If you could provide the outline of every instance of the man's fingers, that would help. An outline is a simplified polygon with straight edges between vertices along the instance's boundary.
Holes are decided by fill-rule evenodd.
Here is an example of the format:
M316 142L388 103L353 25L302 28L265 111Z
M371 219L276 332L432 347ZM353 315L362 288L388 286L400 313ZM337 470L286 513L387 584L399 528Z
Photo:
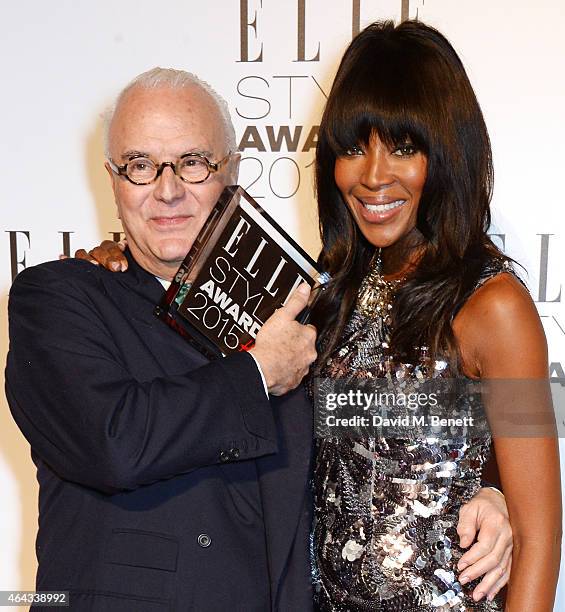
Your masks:
M475 588L473 592L473 598L477 601L488 595L507 572L507 564L502 565L498 565L486 573L481 581Z
M460 511L459 519L457 527L457 532L459 536L460 540L459 544L462 548L466 548L471 545L477 534L476 523L477 525L476 513L471 510L465 504Z
M307 306L310 293L310 286L306 283L301 283L293 292L283 307L278 310L279 316L283 316L293 321L299 313Z
M498 567L495 556L488 555L465 570L459 578L460 584L464 585L481 576ZM486 590L482 593L486 595Z
M512 564L512 558L510 554L505 571L503 571L501 576L491 589L487 593L487 599L491 602L499 592L508 582L510 576Z
M472 594L473 600L477 602L486 597L490 597L491 600L498 591L507 583L509 576L509 572L504 568L497 567L489 572L481 582L474 590ZM494 591L494 586L500 584L500 585L496 591Z
M480 583L475 588L473 594L477 597L476 601L478 601L478 595L482 594L487 597L496 595L501 588L505 585L508 579L511 565L511 550L504 557L503 561L494 568L486 573Z
M481 540L476 542L460 559L458 565L458 569L462 571L476 562L486 555L491 551L491 547L486 544L486 542Z
M311 364L317 357L315 344L316 340L316 330L314 326L301 324L294 318L306 306L310 290L308 285L304 283L296 288L290 296L285 306L278 309L265 323L257 335L255 344L250 353L257 359L263 372L269 392L274 395L280 395L296 388L307 373Z
M492 538L485 538L485 534L481 534L482 538L471 547L463 556L458 564L458 568L466 573L469 568L483 559L488 557L491 558L491 567L488 567L486 571L502 562L507 552L512 549L511 545L502 537L498 537L494 534Z
M478 560L474 561L460 573L459 580L461 584L465 584L473 580L502 565L505 554L507 549L502 542L499 542L491 552L485 553L488 548L482 547L477 551ZM479 545L476 544L472 547L474 548ZM475 552L472 548L469 552Z
M463 529L458 529L458 533L460 538L459 544L461 548L466 548L471 545L476 535L476 530L471 527L467 527Z
M457 567L461 571L474 564L482 558L489 554L493 554L496 560L496 564L500 563L507 552L512 550L512 536L511 531L498 526L485 524L480 531L479 539L460 559Z
M80 259L88 261L93 264L98 265L99 265L97 261L88 253L83 249L77 249L79 250L75 251L74 257L78 259Z

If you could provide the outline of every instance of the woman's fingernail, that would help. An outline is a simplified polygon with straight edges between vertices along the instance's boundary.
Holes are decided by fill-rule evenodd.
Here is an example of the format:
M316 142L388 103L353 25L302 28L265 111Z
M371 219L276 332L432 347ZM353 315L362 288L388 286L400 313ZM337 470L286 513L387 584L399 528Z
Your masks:
M459 580L460 584L464 585L465 584L469 582L469 578L466 574L465 576L462 576Z
M473 596L473 598L475 601L479 601L485 595L483 594L485 593L479 592L477 594Z

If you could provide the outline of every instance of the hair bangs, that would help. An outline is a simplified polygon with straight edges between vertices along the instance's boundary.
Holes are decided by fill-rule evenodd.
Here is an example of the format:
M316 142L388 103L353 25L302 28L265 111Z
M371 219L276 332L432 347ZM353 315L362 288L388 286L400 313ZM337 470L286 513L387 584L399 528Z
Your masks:
M427 155L432 137L434 119L428 108L429 105L425 95L425 85L419 83L420 78L408 79L410 85L406 86L407 80L398 78L394 73L396 62L377 72L377 79L374 67L352 71L343 79L336 83L332 92L332 102L326 113L327 122L326 126L328 142L334 154L340 155L349 148L356 145L367 145L374 133L388 146L393 147L410 141Z

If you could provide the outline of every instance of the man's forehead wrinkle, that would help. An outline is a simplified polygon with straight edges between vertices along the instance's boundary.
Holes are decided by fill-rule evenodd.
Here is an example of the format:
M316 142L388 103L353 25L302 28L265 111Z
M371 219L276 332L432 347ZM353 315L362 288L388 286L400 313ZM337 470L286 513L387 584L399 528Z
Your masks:
M136 156L149 156L149 153L143 150L131 149L129 149L125 151L119 156L123 159L127 159Z
M123 152L119 156L121 160L126 161L135 157L146 157L154 160L155 161L174 161L174 158L179 158L192 154L198 154L203 155L210 159L216 154L207 147L190 146L183 149L182 152L169 155L170 159L164 160L166 159L160 160L160 156L152 152L148 149L128 149Z

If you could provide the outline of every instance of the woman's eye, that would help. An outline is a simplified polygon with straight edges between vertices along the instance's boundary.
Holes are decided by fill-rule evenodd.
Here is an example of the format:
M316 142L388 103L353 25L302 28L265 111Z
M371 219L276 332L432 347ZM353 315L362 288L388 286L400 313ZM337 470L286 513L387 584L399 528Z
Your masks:
M347 156L352 156L363 155L364 153L362 149L358 146L353 146L346 149L345 148L344 154Z
M400 157L405 156L409 156L414 155L417 151L416 147L412 144L406 143L397 147L393 150L393 154Z

